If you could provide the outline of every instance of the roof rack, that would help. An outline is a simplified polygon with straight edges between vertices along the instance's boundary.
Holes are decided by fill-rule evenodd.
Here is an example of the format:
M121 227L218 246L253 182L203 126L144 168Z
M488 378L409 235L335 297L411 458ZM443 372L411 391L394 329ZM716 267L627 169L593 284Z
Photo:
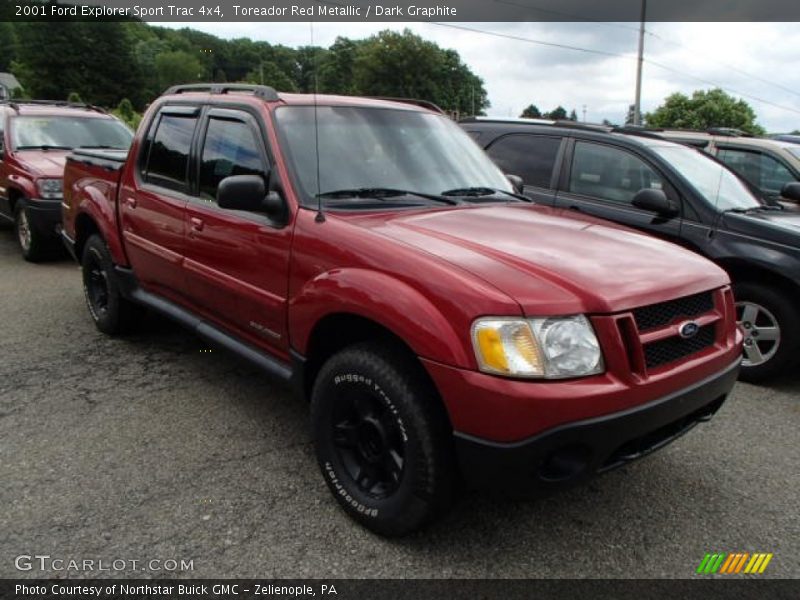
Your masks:
M722 127L708 128L706 132L715 135L733 137L753 137L752 135L745 132L741 130L734 128Z
M477 123L485 122L488 123L532 124L549 125L553 125L557 122L554 120L539 118L513 117L502 117L480 116L470 116L459 119L459 122L466 123L472 122Z
M6 105L18 112L21 105L46 106L51 106L89 110L105 114L108 112L103 108L92 104L71 102L67 101L45 100L32 100L10 99L0 99L0 105Z
M382 100L408 104L417 106L428 109L441 114L444 114L444 110L434 103L426 100L408 98L396 97L374 96L369 96L370 99Z
M661 133L665 130L658 128L651 128L639 125L629 125L616 126L611 129L611 132L632 135L654 139L665 139Z
M194 84L175 85L169 88L164 92L164 95L180 94L190 92L207 92L210 94L226 94L237 91L250 92L255 96L266 101L277 101L280 99L277 92L274 88L263 85L237 84L216 83L200 83Z

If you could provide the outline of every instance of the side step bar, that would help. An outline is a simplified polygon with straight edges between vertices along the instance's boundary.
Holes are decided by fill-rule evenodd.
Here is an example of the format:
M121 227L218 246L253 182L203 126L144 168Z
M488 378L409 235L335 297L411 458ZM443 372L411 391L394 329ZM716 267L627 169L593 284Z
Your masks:
M268 355L256 348L236 338L219 328L201 319L185 309L170 301L141 289L132 271L128 269L117 266L115 272L119 280L120 288L125 297L135 302L152 309L172 319L200 336L221 347L241 357L275 378L288 383L293 381L294 371L291 366Z

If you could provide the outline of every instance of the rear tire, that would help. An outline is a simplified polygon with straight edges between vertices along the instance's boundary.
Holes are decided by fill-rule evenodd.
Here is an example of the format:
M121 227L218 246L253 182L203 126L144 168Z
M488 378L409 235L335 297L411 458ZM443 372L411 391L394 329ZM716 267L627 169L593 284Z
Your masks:
M129 331L138 323L143 309L122 296L111 256L102 237L96 234L88 239L84 247L81 260L84 294L90 314L98 330L109 335L115 335Z
M452 432L436 392L413 357L389 345L366 343L349 347L332 356L322 367L315 382L312 395L311 417L317 460L328 487L344 510L355 520L374 532L387 536L402 536L421 528L447 509L453 500L456 475L452 446Z
M800 345L800 315L795 307L786 299L785 295L776 289L749 282L736 283L734 289L737 311L737 322L745 336L745 342L740 380L755 383L768 381L784 373L797 362Z
M48 258L51 247L38 230L31 226L27 209L24 200L20 199L16 203L14 214L14 232L23 257L27 261L35 263Z

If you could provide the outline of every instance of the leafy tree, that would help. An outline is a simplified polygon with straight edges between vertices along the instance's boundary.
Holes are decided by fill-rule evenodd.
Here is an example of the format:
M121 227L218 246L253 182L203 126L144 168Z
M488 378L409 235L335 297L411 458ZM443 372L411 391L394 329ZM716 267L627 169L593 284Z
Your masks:
M203 72L203 66L200 62L194 55L182 50L159 53L155 58L155 68L160 89L163 90L173 85L178 84L196 82L202 78Z
M142 115L134 110L133 106L130 100L124 97L120 102L116 109L111 112L113 114L125 122L130 127L135 130L141 121Z
M542 114L538 108L538 107L533 104L531 104L523 110L520 116L522 118L541 118Z
M17 42L15 29L12 23L0 21L0 72L10 71L12 63L16 57Z
M554 120L567 120L567 113L565 108L559 105L556 109L546 114L545 117L546 118Z
M645 123L651 127L696 129L703 130L713 127L725 127L734 128L757 135L762 135L766 132L756 121L756 113L744 100L736 99L720 89L706 90L697 90L689 97L681 93L675 93L667 97L664 103L654 111L645 115Z
M577 114L575 109L572 109L570 112L568 119L572 121L577 121L578 119Z
M297 88L296 84L273 62L269 61L265 61L245 76L242 81L246 83L253 83L257 84L268 85L274 88L278 91L289 92L295 92Z
M318 74L320 90L329 93L352 95L357 93L353 77L355 62L362 43L342 37L338 37L321 61Z
M67 101L71 103L82 103L83 101L79 93L73 91L69 93L67 97Z
M417 98L434 102L446 109L468 114L474 112L479 113L489 106L488 98L481 79L476 76L461 62L456 53L443 50L434 43L427 41L407 30L401 33L385 30L364 41L355 59L353 79L356 90L362 95Z

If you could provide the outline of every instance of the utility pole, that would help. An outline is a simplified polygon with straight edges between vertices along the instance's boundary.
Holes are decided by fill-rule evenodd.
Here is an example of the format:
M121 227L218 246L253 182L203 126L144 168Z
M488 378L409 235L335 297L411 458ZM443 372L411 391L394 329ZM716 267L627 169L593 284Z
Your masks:
M637 70L633 123L636 127L641 125L641 95L642 73L644 49L645 22L646 20L646 4L647 0L642 0L641 15L639 36Z

